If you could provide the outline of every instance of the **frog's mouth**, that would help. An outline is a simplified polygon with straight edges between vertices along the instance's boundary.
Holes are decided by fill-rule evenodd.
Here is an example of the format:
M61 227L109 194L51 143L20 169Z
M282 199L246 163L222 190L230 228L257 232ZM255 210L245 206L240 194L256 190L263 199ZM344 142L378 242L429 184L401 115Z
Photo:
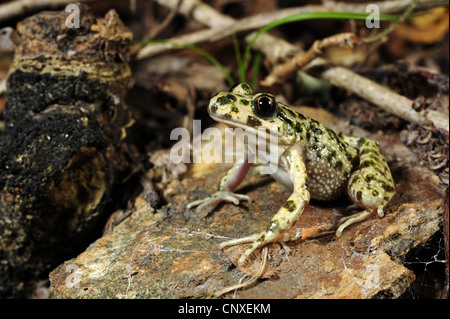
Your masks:
M266 128L262 127L254 127L234 121L228 120L217 116L213 114L210 114L211 118L220 123L222 123L233 129L242 129L242 131L238 130L233 130L233 133L239 138L246 144L247 144L252 148L256 148L256 146L260 146L265 143L268 146L280 148L281 146L278 138L278 134L274 133L270 130Z

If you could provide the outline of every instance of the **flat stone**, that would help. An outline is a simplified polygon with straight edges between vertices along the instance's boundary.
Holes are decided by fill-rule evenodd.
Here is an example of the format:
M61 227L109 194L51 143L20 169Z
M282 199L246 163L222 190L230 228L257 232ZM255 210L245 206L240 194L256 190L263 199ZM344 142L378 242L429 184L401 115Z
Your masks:
M174 181L166 186L163 195L166 204L155 212L144 200L144 194L136 199L132 214L112 231L89 246L86 251L56 268L50 275L52 293L55 298L196 298L213 297L217 292L239 283L244 275L255 275L261 264L261 254L257 254L240 269L232 264L248 246L239 244L220 251L217 245L227 239L241 237L261 231L288 197L289 192L271 179L252 170L237 191L250 196L252 202L244 202L239 205L221 204L211 212L199 212L184 209L188 202L211 195L231 164L200 164L191 164L188 175L180 182ZM250 298L395 298L401 295L415 279L414 273L401 264L401 258L413 248L423 244L440 228L443 201L439 180L432 172L418 164L415 155L402 144L397 136L369 135L365 132L359 131L353 135L363 134L379 141L383 152L388 160L396 183L397 193L386 209L384 218L380 218L375 214L363 222L348 227L338 239L332 233L350 202L345 198L330 202L311 201L290 232L304 234L306 238L290 243L268 245L268 267L261 279L246 287L223 295L223 297ZM321 111L322 122L338 122L334 117Z

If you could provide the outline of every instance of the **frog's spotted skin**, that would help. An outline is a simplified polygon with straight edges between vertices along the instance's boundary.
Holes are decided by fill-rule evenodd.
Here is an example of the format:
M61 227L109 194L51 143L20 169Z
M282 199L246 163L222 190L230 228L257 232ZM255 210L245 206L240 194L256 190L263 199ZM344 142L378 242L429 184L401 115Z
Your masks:
M254 94L246 83L235 86L230 92L217 93L211 100L207 110L212 118L227 125L250 130L255 134L266 132L265 137L269 142L268 133L276 133L278 137L279 168L272 176L284 185L292 189L292 194L274 216L264 231L250 236L222 243L221 247L252 242L252 246L241 256L239 263L243 263L252 252L268 243L289 240L285 233L296 221L311 198L321 200L330 200L340 197L343 193L347 193L356 207L364 209L362 212L343 218L336 233L338 237L346 227L367 217L376 210L379 216L383 216L383 209L393 196L395 191L394 183L388 166L376 142L363 138L340 136L313 119L307 117L276 101L272 95L264 93ZM249 200L247 196L232 193L244 178L252 162L248 159L255 154L254 145L248 145L253 152L246 153L243 160L233 166L220 183L218 192L208 198L190 203L187 208L199 205L199 208L225 201L230 201L236 204L241 200Z

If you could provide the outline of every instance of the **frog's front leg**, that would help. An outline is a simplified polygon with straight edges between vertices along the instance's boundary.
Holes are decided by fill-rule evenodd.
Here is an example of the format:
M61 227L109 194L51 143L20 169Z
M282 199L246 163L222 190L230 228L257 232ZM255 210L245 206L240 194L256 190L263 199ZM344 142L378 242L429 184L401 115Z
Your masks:
M361 221L370 216L375 209L381 218L384 214L383 209L393 196L395 192L395 187L391 172L385 159L381 152L377 142L364 138L344 137L345 141L359 150L359 169L353 172L348 181L347 191L350 198L356 206L364 209L362 212L340 219L340 226L336 232L336 236L340 236L345 228L354 223Z
M238 244L252 242L251 247L246 250L237 263L242 265L248 257L257 249L269 243L288 240L285 236L286 231L290 229L297 220L303 211L305 206L309 203L310 195L307 184L307 174L301 151L298 146L287 151L287 155L288 171L293 183L293 192L286 202L279 210L272 219L265 230L257 234L242 238L228 241L221 244L220 248Z
M239 194L232 193L239 185L242 182L246 175L255 158L253 153L246 149L244 156L241 161L237 162L227 173L222 179L218 187L218 191L211 196L204 199L194 201L189 203L185 208L189 209L198 205L197 210L200 210L207 206L214 206L223 201L232 202L237 206L241 200L250 200L249 196Z

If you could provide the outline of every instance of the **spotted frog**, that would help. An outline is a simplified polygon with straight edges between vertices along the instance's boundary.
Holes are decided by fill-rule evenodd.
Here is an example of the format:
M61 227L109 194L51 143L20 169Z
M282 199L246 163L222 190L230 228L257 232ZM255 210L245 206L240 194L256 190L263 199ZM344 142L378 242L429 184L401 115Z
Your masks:
M292 190L291 194L269 223L266 229L256 234L222 243L219 248L246 243L252 243L239 259L238 264L243 264L254 251L269 243L293 240L286 233L293 225L302 213L311 198L319 200L333 200L346 193L353 202L352 208L359 208L360 212L340 219L336 233L339 237L345 228L352 224L364 220L375 210L381 218L384 214L383 209L393 196L395 192L394 182L388 165L380 150L378 143L364 137L350 137L338 135L315 120L296 112L286 105L276 100L273 95L266 93L254 94L248 84L238 84L228 92L220 92L212 98L208 107L208 112L213 119L234 128L246 129L261 138L269 139L269 134L277 134L277 149L279 156L277 167L271 174L274 179ZM224 201L238 204L242 200L249 200L249 196L233 193L243 180L252 164L252 156L256 155L255 145L249 145L241 161L237 162L221 180L217 192L210 197L189 203L187 208L198 206L198 209Z

